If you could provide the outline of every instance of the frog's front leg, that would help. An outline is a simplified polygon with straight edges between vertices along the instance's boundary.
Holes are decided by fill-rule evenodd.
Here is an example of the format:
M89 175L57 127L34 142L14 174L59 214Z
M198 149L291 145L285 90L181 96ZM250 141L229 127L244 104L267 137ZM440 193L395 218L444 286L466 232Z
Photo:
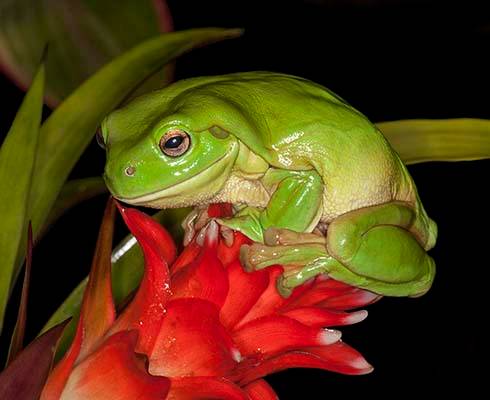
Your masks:
M307 239L308 243L301 243L300 235L296 235L299 240L291 240L296 234L289 232L282 233L277 230L266 234L266 241L269 246L253 246L242 249L242 261L248 268L259 269L275 263L287 262L286 272L279 284L280 292L286 294L309 278L321 273L326 273L334 279L384 295L397 296L418 296L424 294L431 286L435 273L435 263L417 240L415 232L411 232L415 216L412 208L404 203L394 202L377 206L369 207L353 211L340 216L329 225L323 251L316 238ZM285 244L285 236L290 243Z
M313 230L318 223L321 216L322 208L323 182L316 171L291 171L277 170L268 174L265 178L268 186L276 187L265 209L261 209L253 207L246 207L230 218L219 220L220 224L241 232L256 242L264 243L264 233L269 227L284 228L298 232L308 232Z

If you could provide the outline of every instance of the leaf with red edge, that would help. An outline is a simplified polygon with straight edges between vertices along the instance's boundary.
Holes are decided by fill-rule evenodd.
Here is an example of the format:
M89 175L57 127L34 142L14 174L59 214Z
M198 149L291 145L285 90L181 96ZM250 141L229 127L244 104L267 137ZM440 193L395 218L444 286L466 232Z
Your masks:
M299 351L288 352L266 360L252 368L245 368L238 371L234 377L241 385L245 385L270 374L292 368L316 368L344 374L355 375L360 375L372 372L373 368L357 351L343 342L341 341L328 346L304 348Z
M105 210L100 229L88 282L83 297L81 311L74 339L68 351L52 372L43 391L42 400L55 400L59 398L75 363L83 358L92 351L114 322L115 312L112 296L111 279L111 254L115 212L115 204L113 199L109 198Z
M201 375L206 376L222 376L234 367L240 359L240 353L233 343L228 333L221 324L219 320L218 308L212 303L204 300L190 298L173 300L168 303L164 312L165 316L154 348L149 355L150 361L149 371L153 374L172 377Z
M267 356L308 346L319 346L331 344L339 340L341 335L339 331L324 329L313 328L305 325L291 318L279 315L269 315L249 322L233 332L233 340L236 344L244 357L260 354Z
M202 400L206 399L219 400L250 400L246 393L236 385L229 381L223 378L201 377L188 377L184 378L180 378L172 379L172 383L170 391L166 400Z
M115 309L112 295L111 276L111 256L114 225L115 209L115 205L113 199L109 197L104 213L100 229L87 286L84 293L79 324L83 324L83 337L79 357L82 358L91 351L96 343L104 336L115 320Z
M144 40L172 30L171 16L164 0L119 0L116 8L111 0L68 0L60 1L38 0L10 0L2 2L0 13L0 61L5 73L21 87L27 87L45 45L49 42L50 50L47 59L47 100L51 106L55 106L86 79L110 60ZM147 91L169 83L171 72L167 69L158 73L158 82L153 81L153 87L147 87Z
M47 376L51 367L57 343L66 323L63 323L51 329L39 337L23 350L9 366L9 367L0 374L0 399L5 400L31 400L39 397Z
M176 249L172 239L166 230L149 216L137 210L125 208L117 205L126 224L141 246L145 261L145 271L139 288L133 300L118 319L111 329L111 334L120 330L135 329L140 334L137 348L138 352L148 354L151 350L157 337L164 314L164 307L170 293L169 287L170 283L169 278L168 263L174 261Z
M172 277L172 298L197 298L210 301L215 304L220 308L224 303L229 290L228 277L221 262L217 257L216 249L218 232L218 226L216 222L210 222L206 230L204 245L198 257L190 264L176 273Z
M220 317L223 324L227 329L233 329L238 322L254 307L257 301L269 285L269 272L262 270L251 273L246 273L237 259L229 265L226 271L228 276L229 288L227 297L220 311Z
M267 382L263 379L259 379L249 384L244 388L251 400L279 400L278 396Z
M150 375L147 371L145 365L145 360L135 353L135 348L137 341L137 331L123 331L110 336L96 351L75 367L66 384L63 395L70 399L131 400L135 399L158 400L165 399L170 387L170 380L165 377L158 377Z
M30 280L32 261L33 238L32 231L32 226L29 221L28 227L27 252L25 265L24 278L22 287L21 300L18 310L17 319L11 339L8 357L7 358L7 366L11 362L22 349L24 341L26 320L27 316L27 308Z
M42 392L40 400L57 400L60 398L73 367L79 355L83 338L83 330L84 320L83 322L83 315L79 320L74 338L70 347L61 360L57 364L49 376Z

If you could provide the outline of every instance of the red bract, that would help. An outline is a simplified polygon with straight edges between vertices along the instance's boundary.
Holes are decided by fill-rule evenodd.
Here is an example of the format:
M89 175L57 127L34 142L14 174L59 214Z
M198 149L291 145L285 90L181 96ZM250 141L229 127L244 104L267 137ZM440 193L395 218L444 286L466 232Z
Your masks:
M348 374L365 374L373 369L359 353L340 340L340 332L325 327L353 324L367 317L365 311L348 312L348 310L372 303L379 296L326 278L318 278L296 289L288 299L282 298L276 290L276 280L283 268L277 265L254 273L244 272L238 260L240 245L250 241L236 231L233 246L227 247L220 238L218 225L213 221L208 224L203 247L192 241L175 261L175 247L168 233L148 216L136 210L119 207L126 224L143 249L146 268L142 282L134 299L116 320L112 320L113 305L108 286L108 270L102 274L99 267L93 269L84 302L76 337L70 350L52 372L40 399L166 399L276 399L275 393L262 378L271 373L293 367L318 368ZM87 328L97 316L92 315L89 307L96 304L103 315L95 324L97 329ZM228 215L229 206L212 206L210 216Z

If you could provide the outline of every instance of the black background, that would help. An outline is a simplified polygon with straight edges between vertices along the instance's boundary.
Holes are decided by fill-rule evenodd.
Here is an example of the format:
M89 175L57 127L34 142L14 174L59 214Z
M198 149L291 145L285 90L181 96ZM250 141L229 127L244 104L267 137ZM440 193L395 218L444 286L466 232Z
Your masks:
M253 1L230 1L226 2L173 0L169 2L176 30L205 26L244 27L246 32L242 38L197 50L179 59L175 78L253 70L271 70L303 76L329 87L374 121L414 118L446 118L467 117L490 118L488 95L490 63L487 56L490 39L490 19L481 3L465 1L383 1L355 0ZM428 213L439 225L439 240L432 254L439 266L434 288L424 297L417 299L386 299L368 308L370 317L359 325L343 329L344 340L363 353L376 370L368 376L352 377L312 370L290 370L267 378L282 399L317 398L344 395L348 398L362 394L384 398L414 396L446 389L462 389L470 396L483 387L482 372L489 369L482 350L486 347L484 322L488 319L487 291L489 261L487 256L489 215L486 191L490 169L490 161L454 163L428 163L409 167ZM29 312L28 334L30 340L70 290L88 271L105 198L100 197L74 209L62 219L36 249ZM24 94L4 77L0 77L1 97L1 132L6 133ZM104 154L93 142L76 167L71 177L98 175L103 171Z

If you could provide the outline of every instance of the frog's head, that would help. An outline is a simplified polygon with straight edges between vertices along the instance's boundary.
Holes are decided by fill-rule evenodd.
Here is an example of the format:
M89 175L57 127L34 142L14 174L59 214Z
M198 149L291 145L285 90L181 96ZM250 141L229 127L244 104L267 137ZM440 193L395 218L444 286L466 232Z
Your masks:
M103 121L99 137L106 149L107 157L104 177L108 188L115 197L127 203L158 208L168 208L194 205L202 203L214 197L221 189L229 176L238 153L239 144L234 136L215 126L207 126L202 120L198 123L188 116L173 109L161 96L149 95L134 101L124 108L113 112Z

